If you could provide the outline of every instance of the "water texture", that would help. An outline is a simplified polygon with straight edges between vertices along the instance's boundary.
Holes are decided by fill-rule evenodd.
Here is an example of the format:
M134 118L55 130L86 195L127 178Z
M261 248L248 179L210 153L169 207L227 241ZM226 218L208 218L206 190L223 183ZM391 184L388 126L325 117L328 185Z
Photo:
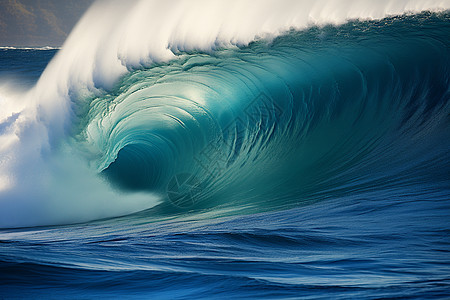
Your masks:
M450 170L450 18L445 1L429 7L414 7L405 0L403 12L392 4L359 11L354 7L345 14L317 11L305 1L315 22L281 8L267 24L258 17L250 18L244 31L235 26L236 21L210 19L209 33L192 34L198 10L187 10L185 1L176 2L187 15L169 30L137 40L125 33L139 28L139 11L152 5L166 16L164 28L177 17L177 9L168 13L158 2L134 1L122 19L137 18L136 24L120 22L107 30L105 25L118 16L118 3L98 2L90 9L61 49L0 47L0 298L159 298L163 299L258 298L346 299L351 298L447 298L450 284ZM276 21L290 15L289 24ZM89 38L100 31L99 41ZM270 9L272 1L262 2Z

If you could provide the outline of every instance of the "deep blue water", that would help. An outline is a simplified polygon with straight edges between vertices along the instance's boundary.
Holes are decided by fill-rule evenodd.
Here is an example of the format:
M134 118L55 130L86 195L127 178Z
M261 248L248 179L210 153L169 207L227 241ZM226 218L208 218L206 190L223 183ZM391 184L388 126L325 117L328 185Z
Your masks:
M71 298L124 297L173 299L178 298L335 298L339 299L358 298L416 298L420 299L447 298L449 286L448 242L449 204L442 201L443 193L424 191L408 195L391 193L386 200L369 194L347 199L341 198L287 211L209 220L177 220L148 223L141 219L122 219L72 226L2 231L1 275L2 293L7 299L17 297L44 298Z
M70 146L89 153L92 145L101 150L90 158L99 175L121 193L146 192L163 195L162 203L148 210L127 216L83 223L0 229L0 298L67 299L115 298L168 299L254 298L349 299L444 299L450 296L450 39L449 13L423 14L370 22L351 22L339 27L312 28L301 32L292 31L272 41L259 41L238 49L219 49L212 53L193 52L176 61L130 71L109 91L94 97L74 96ZM33 86L57 50L0 50L0 80L11 78L25 89Z
M0 49L0 79L5 80L17 79L23 87L30 87L36 82L48 63L53 57L57 51L56 49L43 50L23 49Z

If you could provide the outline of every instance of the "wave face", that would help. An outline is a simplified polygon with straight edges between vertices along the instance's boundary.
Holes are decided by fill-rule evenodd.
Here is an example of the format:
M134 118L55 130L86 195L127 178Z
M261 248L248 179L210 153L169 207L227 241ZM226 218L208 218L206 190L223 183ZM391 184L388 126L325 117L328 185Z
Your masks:
M386 196L393 191L422 190L437 186L448 192L450 87L449 12L427 12L384 18L406 12L435 11L450 8L447 0L418 5L415 1L341 3L336 1L303 2L287 1L281 5L267 0L255 9L250 2L191 3L181 1L171 8L154 1L135 1L125 6L115 1L96 3L78 25L64 46L48 66L33 89L16 95L3 86L0 102L5 109L0 114L0 226L9 227L69 223L123 215L151 208L150 215L172 215L187 211L214 210L216 215L233 212L253 212L293 207L327 199L373 192Z
M436 16L423 15L412 18L391 19L389 30L383 30L382 23L350 23L339 28L316 28L303 32L291 32L270 42L260 41L240 49L215 51L213 55L200 53L186 53L175 62L132 72L124 78L110 95L93 99L88 110L79 114L90 116L82 121L80 134L89 149L95 149L99 156L94 159L96 168L116 185L131 190L163 190L178 173L193 186L195 194L179 201L197 202L201 207L232 202L267 202L264 206L321 197L324 192L349 194L394 185L398 187L423 182L423 160L433 164L448 165L446 140L448 136L448 83L449 77L448 42L444 39L449 31L438 24L436 32L428 31L427 36L405 36L404 30ZM426 174L433 183L446 182L446 168L438 168Z

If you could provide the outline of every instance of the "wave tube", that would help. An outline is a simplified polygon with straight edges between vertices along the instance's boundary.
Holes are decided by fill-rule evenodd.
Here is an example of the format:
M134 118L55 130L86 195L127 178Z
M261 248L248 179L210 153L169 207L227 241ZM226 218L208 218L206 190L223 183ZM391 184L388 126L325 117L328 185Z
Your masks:
M298 3L294 1L263 1L257 6L249 1L205 2L176 1L164 4L155 1L111 2L99 1L88 11L33 89L25 94L2 96L1 128L0 191L0 226L8 227L77 222L132 213L163 203L176 211L220 207L269 209L286 207L371 190L383 191L418 184L447 184L449 92L449 29L448 1L430 1L419 4L412 1L352 2L322 1ZM436 11L386 18L386 16L423 10Z

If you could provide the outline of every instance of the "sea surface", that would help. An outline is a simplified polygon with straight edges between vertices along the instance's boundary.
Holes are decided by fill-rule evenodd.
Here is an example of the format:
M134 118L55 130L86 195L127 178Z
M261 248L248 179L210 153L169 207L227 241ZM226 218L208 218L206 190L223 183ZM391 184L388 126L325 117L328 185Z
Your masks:
M246 45L225 46L209 51L179 49L176 58L129 68L114 82L94 70L88 84L80 86L83 70L61 67L67 58L63 49L0 48L0 117L0 223L0 299L380 299L449 299L450 287L450 13L423 12L369 21L348 21L340 25L312 26L300 30L292 29L269 39L258 39ZM57 102L45 93L56 84L68 102ZM55 80L72 73L64 87ZM49 101L22 103L24 99L50 98ZM46 75L46 68L53 68L55 77Z

